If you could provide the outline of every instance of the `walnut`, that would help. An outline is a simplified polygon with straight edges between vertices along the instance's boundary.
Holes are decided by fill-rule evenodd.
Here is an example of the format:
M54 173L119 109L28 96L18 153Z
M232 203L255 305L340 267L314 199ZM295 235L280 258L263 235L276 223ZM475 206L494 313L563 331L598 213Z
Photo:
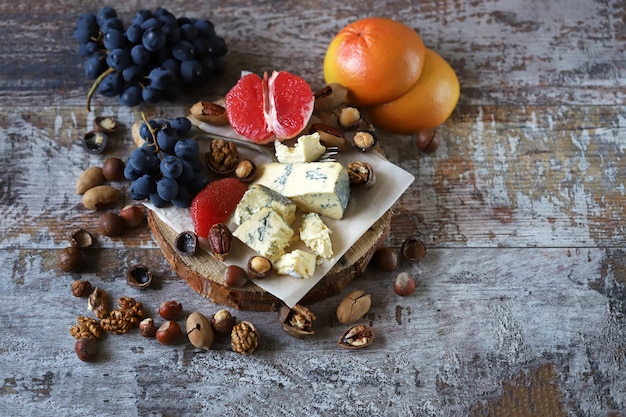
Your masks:
M233 351L246 355L253 353L258 346L260 336L254 325L247 321L241 321L234 326L231 335L231 344Z
M77 319L78 324L71 327L70 329L70 333L73 337L77 339L84 338L88 338L94 340L101 339L104 335L104 331L100 326L97 320L92 318L83 316L79 316Z
M89 297L88 304L88 310L93 311L97 318L101 319L107 317L109 311L108 308L108 295L105 291L100 289L97 286L93 291Z
M224 174L232 172L238 164L239 154L236 145L232 142L227 141L220 139L215 139L211 141L210 150L205 153L205 163L210 169L219 174Z
M137 301L131 297L122 297L118 299L118 309L112 310L107 317L101 319L100 324L103 330L112 333L121 334L126 333L134 327L137 327L141 321L146 315L142 303Z

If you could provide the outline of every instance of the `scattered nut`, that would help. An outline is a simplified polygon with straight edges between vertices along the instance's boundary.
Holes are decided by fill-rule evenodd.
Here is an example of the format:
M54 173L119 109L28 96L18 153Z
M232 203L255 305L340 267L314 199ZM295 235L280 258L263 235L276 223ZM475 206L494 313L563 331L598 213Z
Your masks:
M105 178L102 171L102 168L95 166L91 166L81 173L77 181L76 186L76 194L84 194L88 190L96 186L101 185L105 182Z
M232 142L226 141L222 139L213 139L210 144L210 149L205 154L205 162L208 168L221 175L233 172L238 163L239 155L236 145Z
M405 259L413 263L417 263L424 259L426 255L427 251L426 247L423 241L416 237L406 239L401 246L401 253Z
M153 319L151 318L144 318L139 324L140 335L144 337L150 338L155 336L157 330Z
M376 146L379 140L377 135L375 131L369 130L365 130L361 131L357 131L353 138L353 144L362 151L366 151L370 150Z
M182 312L182 304L174 300L167 300L169 301L162 302L159 307L158 311L160 316L167 320L177 320L181 316Z
M152 275L150 271L147 266L143 265L133 265L127 270L126 277L127 284L133 288L142 290L150 286L152 279Z
M320 137L320 142L323 146L327 147L336 147L340 151L344 151L348 149L348 142L344 135L342 131L330 125L323 123L314 123L309 130L309 134L318 133Z
M92 286L90 282L86 280L75 280L71 286L71 290L72 294L76 297L84 297L89 295L92 291Z
M93 237L90 232L86 230L81 228L73 232L70 238L70 242L72 246L82 250L91 247L93 244Z
M256 164L250 160L246 159L239 162L235 168L234 172L236 177L243 182L250 182L254 180L256 175Z
M114 213L110 212L106 212L101 215L99 219L99 231L102 235L110 237L117 237L122 235L125 231L126 225L123 219L118 215Z
M230 254L233 237L231 232L225 224L217 223L212 225L208 233L208 242L211 250L216 259L223 261Z
M60 269L65 272L74 272L79 270L82 265L82 255L79 249L75 246L71 246L61 250L57 255L57 259Z
M301 339L303 339L314 335L313 324L317 316L304 306L297 304L292 309L285 305L279 310L279 323L284 331L291 336Z
M87 338L80 338L76 340L74 349L77 356L81 361L86 362L93 362L96 360L99 349L97 343L93 339Z
M108 136L105 132L101 131L95 131L95 130L86 133L83 137L83 145L86 151L92 154L99 154L103 152L106 147L108 143Z
M85 208L92 210L104 209L112 205L118 201L121 195L120 191L117 189L108 185L98 185L86 190L82 198L82 202Z
M397 275L394 284L394 290L398 295L403 296L407 296L413 293L416 288L416 284L415 280L412 275L406 272L402 272Z
M363 348L369 346L373 342L375 335L374 331L370 326L362 325L355 325L346 330L343 334L339 340L337 344L341 347L347 349L356 349Z
M354 107L348 106L342 108L339 113L338 117L338 121L340 126L345 129L352 129L358 126L361 119L361 115L359 110Z
M242 268L236 265L229 265L226 270L225 277L225 286L233 288L238 288L243 287L247 283L248 279L246 271Z
M341 302L338 307L336 313L338 321L343 324L351 323L357 321L369 311L371 304L371 295L361 290L354 290L347 295Z
M251 322L243 321L236 324L233 328L231 334L231 344L233 351L246 355L253 353L258 346L260 338L260 335L254 325Z
M109 181L120 181L124 179L124 175L125 163L119 158L115 157L111 157L104 160L102 167L102 173L105 179Z
M132 204L124 207L120 210L119 215L124 221L128 228L134 228L139 226L143 223L145 218L144 214L144 210L141 205Z
M98 340L104 338L104 330L100 326L99 322L95 319L90 317L83 316L79 316L77 319L77 324L72 326L70 329L70 335L76 339L84 338L88 338L94 340Z
M183 231L176 236L174 243L175 251L181 256L185 257L194 255L196 251L198 244L198 238L195 232L189 231Z
M189 109L191 116L201 121L215 125L224 125L229 124L225 107L216 102L200 101L197 102Z
M263 279L267 277L272 271L272 262L268 258L258 255L250 257L247 266L248 274L255 279Z
M415 143L419 149L426 153L434 152L439 147L441 139L439 132L435 129L421 129L416 133L415 138Z
M108 316L109 312L108 303L108 294L103 290L97 287L95 287L88 299L88 309L94 313L97 318L102 319Z
M341 85L336 83L332 83L323 87L314 93L314 110L316 111L333 109L344 103L345 103L347 95L347 89Z
M398 253L394 248L390 247L381 247L375 251L372 257L372 264L377 268L382 271L390 272L396 270L398 266L399 261L399 257Z
M182 334L182 330L180 326L176 321L168 320L159 327L155 334L158 341L165 345L173 345L180 338Z
M371 164L366 162L356 161L351 161L346 168L347 174L348 172L350 186L355 187L371 188L375 184L376 180L375 172Z
M194 347L205 350L209 350L213 344L214 338L214 333L212 325L204 315L198 312L192 312L188 317L186 321L186 331L188 339Z
M110 116L101 116L94 119L94 130L99 130L109 134L113 133L117 125L117 120Z
M228 310L222 309L224 310L220 310L213 315L211 319L211 323L214 329L217 333L224 334L230 334L233 328L236 323L236 319Z

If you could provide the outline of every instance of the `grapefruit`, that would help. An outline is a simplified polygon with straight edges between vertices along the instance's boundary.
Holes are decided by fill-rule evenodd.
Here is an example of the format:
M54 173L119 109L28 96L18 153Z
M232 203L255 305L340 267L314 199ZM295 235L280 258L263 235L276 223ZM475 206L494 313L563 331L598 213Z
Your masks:
M312 89L304 79L286 71L274 71L270 77L266 72L262 78L252 73L244 76L230 89L225 98L225 105L228 118L233 129L238 133L256 143L265 144L277 139L281 141L295 137L305 128L312 114L314 105L314 98Z
M419 78L424 64L425 46L419 34L410 27L396 20L380 17L371 17L358 20L349 24L339 31L328 46L324 60L324 75L326 84L337 83L348 89L347 102L355 106L365 106L381 104L394 99L405 93Z

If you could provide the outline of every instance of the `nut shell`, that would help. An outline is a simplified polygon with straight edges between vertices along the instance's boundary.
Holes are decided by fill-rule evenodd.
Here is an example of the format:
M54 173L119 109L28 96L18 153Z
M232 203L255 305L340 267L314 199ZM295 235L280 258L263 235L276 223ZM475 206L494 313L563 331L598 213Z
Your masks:
M233 328L236 323L236 318L227 310L223 309L215 313L211 318L211 323L214 329L217 333L224 334L230 334Z
M94 362L96 361L99 349L97 343L93 340L89 338L80 338L76 340L74 348L76 354L79 359L84 362Z
M102 173L105 179L109 181L121 181L125 178L124 175L125 163L120 158L114 157L110 157L105 160L102 165Z
M248 276L245 270L237 265L229 265L226 270L224 278L226 287L237 288L243 287L248 281Z
M373 341L375 337L375 333L370 326L362 325L355 325L346 330L342 335L337 344L339 346L346 349L360 349L369 346Z
M222 139L213 139L210 144L210 149L205 154L205 162L208 168L218 174L223 175L233 172L237 165L239 159L239 155L236 144Z
M98 225L99 227L99 231L102 235L110 237L117 237L122 235L126 229L126 225L123 219L118 215L114 213L110 212L106 212L100 216Z
M416 237L412 237L407 239L402 243L401 248L401 253L404 258L410 262L417 263L423 260L427 254L427 250L424 242L420 239Z
M351 161L346 168L348 174L350 186L355 187L371 188L376 182L376 177L375 172L371 164L366 162L358 161Z
M179 233L175 239L174 245L176 253L177 253L181 256L191 256L195 254L198 244L198 238L195 232L189 231L184 231Z
M336 313L338 321L343 324L351 323L357 321L367 313L371 306L371 295L361 290L354 290L345 297L338 306Z
M82 265L82 255L79 249L75 246L71 246L61 250L58 254L57 257L58 264L61 270L65 272L74 272L80 269Z
M166 320L177 320L181 316L183 309L182 304L174 300L167 300L169 301L162 302L159 307L158 311L160 316Z
M194 347L205 350L209 350L213 344L214 338L214 333L213 328L209 320L202 314L198 312L192 312L188 317L186 321L186 331L188 339Z
M157 330L153 319L151 318L144 318L139 324L140 335L143 337L150 338L155 336Z
M225 224L217 223L212 225L208 233L207 239L211 250L216 259L223 261L230 254L233 237L229 228Z
M317 316L304 306L296 304L292 309L285 305L280 308L278 317L281 327L286 333L295 338L304 339L310 337L315 334L313 327L313 322L316 320Z
M139 264L141 265L132 265L127 271L126 276L126 280L128 285L136 289L140 289L141 290L149 287L152 282L152 276L151 272L147 266Z
M243 160L239 161L234 171L236 177L241 181L246 183L251 182L255 179L256 175L256 164L252 161L248 159Z
M103 152L107 146L109 138L107 133L103 131L98 131L94 130L86 133L83 137L83 146L88 153L95 154L99 154Z
M411 294L415 291L416 287L416 282L412 275L406 272L400 272L397 276L394 282L394 289L395 293L401 296L407 296Z
M158 341L165 345L172 345L178 341L182 334L182 329L179 324L175 321L169 320L162 324L158 329L155 334Z
M270 275L272 271L272 262L268 258L258 255L251 256L247 264L248 275L249 274L251 278L258 279L263 279Z
M93 237L91 233L86 230L81 228L73 232L70 238L70 242L72 246L82 250L91 247L93 244Z
M113 133L117 126L117 122L116 119L110 116L99 116L94 119L94 131L102 131L108 134Z

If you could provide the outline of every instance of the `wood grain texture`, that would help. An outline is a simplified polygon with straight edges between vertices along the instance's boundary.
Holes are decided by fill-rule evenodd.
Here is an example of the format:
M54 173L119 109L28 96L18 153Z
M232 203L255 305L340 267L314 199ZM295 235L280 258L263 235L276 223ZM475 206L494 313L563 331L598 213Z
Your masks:
M88 85L71 31L78 13L99 9L99 1L15 2L0 0L0 275L0 319L4 324L0 347L0 415L23 416L76 415L172 416L211 415L238 416L523 416L626 417L626 287L625 208L626 147L625 12L623 1L433 1L294 2L278 1L186 2L168 6L175 14L211 18L229 45L226 73L174 103L134 109L120 107L115 99L94 98L92 114L84 110ZM333 315L344 292L310 305L317 317L315 338L306 341L290 338L278 326L275 313L238 311L234 315L256 324L262 335L260 349L248 358L233 353L227 339L218 339L213 350L201 353L183 341L167 348L134 332L104 338L98 363L86 364L76 360L69 330L78 315L87 315L86 300L70 296L70 282L81 277L106 290L114 301L123 294L138 298L154 316L162 300L181 299L186 313L197 310L209 315L222 308L197 294L171 270L146 225L115 239L97 236L95 247L85 253L86 267L78 274L60 272L55 258L74 228L97 229L98 214L84 209L74 191L75 180L85 167L101 164L104 156L85 154L78 141L99 114L114 115L122 125L106 155L125 157L133 145L128 130L143 110L149 117L177 117L197 100L224 95L243 69L259 72L285 68L304 77L316 88L323 85L322 63L325 49L335 32L351 20L371 15L393 16L411 26L456 69L461 85L461 101L450 119L440 129L443 145L433 154L421 154L410 137L382 133L385 155L417 178L395 206L387 244L397 248L408 235L418 235L428 243L428 256L419 264L402 263L401 270L415 274L419 286L411 297L397 297L392 288L394 274L370 269L347 287L372 293L372 309L359 323L372 325L377 334L374 345L355 353L339 350L334 343L345 329ZM137 262L152 266L154 285L144 292L129 288L124 279L126 269ZM127 21L137 9L159 7L160 1L110 1ZM130 202L125 181L117 184L125 197L113 210Z

